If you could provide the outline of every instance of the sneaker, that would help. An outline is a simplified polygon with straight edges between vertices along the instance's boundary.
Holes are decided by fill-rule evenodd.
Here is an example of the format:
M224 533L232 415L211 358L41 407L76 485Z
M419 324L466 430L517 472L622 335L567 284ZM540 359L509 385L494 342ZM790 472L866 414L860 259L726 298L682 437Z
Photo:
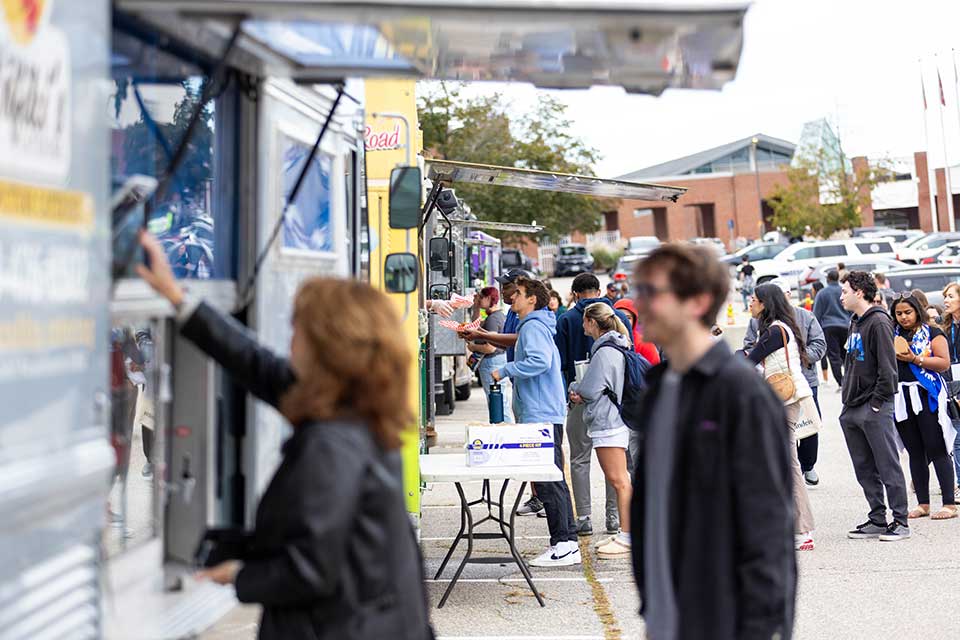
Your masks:
M878 538L882 541L899 541L907 539L911 536L910 527L897 521L893 521L887 528L885 533L881 534Z
M154 470L152 463L146 462L141 471L141 476L145 479L152 479Z
M616 515L608 515L606 518L606 534L616 534L620 531L620 526L619 517Z
M536 496L531 496L531 498L518 508L516 512L518 516L529 516L537 514L544 511L544 506L541 500Z
M814 550L814 541L811 534L807 533L808 534L795 534L795 550L800 551L810 551Z
M812 469L803 473L804 477L805 483L808 487L816 487L819 483L819 477L815 470Z
M555 567L576 565L581 563L581 556L579 548L575 543L562 543L551 547L538 557L528 562L528 565L534 567Z
M547 514L545 509L543 509L536 513L537 518L547 518Z
M887 532L888 528L887 524L880 525L868 520L868 521L858 526L852 530L848 531L847 537L853 539L863 539L878 538L883 534Z
M623 540L619 535L613 537L605 544L596 549L599 558L612 558L629 557L632 551L630 542Z
M584 518L579 518L576 524L577 532L578 536L589 536L593 534L592 523L590 517L582 517Z
M600 539L594 544L594 548L597 549L609 543L617 538L617 534L609 535Z

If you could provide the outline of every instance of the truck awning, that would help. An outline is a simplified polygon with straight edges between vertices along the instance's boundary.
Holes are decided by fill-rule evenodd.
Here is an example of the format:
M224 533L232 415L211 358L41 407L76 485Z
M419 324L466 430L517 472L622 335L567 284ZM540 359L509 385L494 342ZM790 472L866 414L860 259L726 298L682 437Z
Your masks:
M215 57L240 20L243 33L230 64L253 75L290 77L301 82L327 83L347 77L397 76L468 81L519 81L545 88L585 88L596 85L622 86L626 91L658 95L667 88L718 89L734 77L741 53L743 20L748 4L742 0L687 1L679 0L487 0L481 3L473 0L116 0L115 6L180 44Z
M687 188L633 182L578 175L441 160L426 160L429 179L449 184L464 183L494 185L569 193L591 196L650 201L677 201Z

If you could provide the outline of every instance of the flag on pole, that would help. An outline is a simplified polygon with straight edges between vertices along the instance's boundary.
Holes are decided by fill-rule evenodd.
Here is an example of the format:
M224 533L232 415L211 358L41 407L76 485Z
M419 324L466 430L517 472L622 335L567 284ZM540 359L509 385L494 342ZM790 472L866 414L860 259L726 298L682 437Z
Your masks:
M937 70L938 82L941 103L944 107L946 105L945 100L945 96L943 88L942 81L938 68Z

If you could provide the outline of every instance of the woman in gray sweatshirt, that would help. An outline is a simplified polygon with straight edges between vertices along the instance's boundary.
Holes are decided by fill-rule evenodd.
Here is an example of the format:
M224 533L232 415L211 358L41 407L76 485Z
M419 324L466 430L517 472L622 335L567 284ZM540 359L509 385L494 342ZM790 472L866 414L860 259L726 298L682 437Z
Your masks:
M590 355L590 361L582 380L569 384L570 401L585 404L584 421L606 479L616 489L621 528L620 533L601 541L597 548L598 556L602 558L628 557L631 550L629 511L632 489L627 463L626 450L628 446L629 429L620 417L618 405L621 400L625 371L624 351L633 350L629 332L609 304L595 303L584 309L583 322L584 333L594 340ZM610 392L617 398L617 405L609 396Z

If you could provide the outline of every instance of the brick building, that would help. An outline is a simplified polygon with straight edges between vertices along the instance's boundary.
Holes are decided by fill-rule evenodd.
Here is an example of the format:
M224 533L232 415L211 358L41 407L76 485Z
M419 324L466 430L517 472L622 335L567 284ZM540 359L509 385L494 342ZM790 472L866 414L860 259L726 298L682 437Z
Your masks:
M773 212L765 201L778 184L786 184L788 168L796 147L793 143L760 134L626 174L619 179L630 181L661 183L685 187L689 190L675 203L651 202L624 200L617 210L604 214L604 230L619 231L621 238L637 236L656 236L662 240L683 240L695 237L718 237L730 247L736 237L759 238L764 230L762 221L768 221Z

